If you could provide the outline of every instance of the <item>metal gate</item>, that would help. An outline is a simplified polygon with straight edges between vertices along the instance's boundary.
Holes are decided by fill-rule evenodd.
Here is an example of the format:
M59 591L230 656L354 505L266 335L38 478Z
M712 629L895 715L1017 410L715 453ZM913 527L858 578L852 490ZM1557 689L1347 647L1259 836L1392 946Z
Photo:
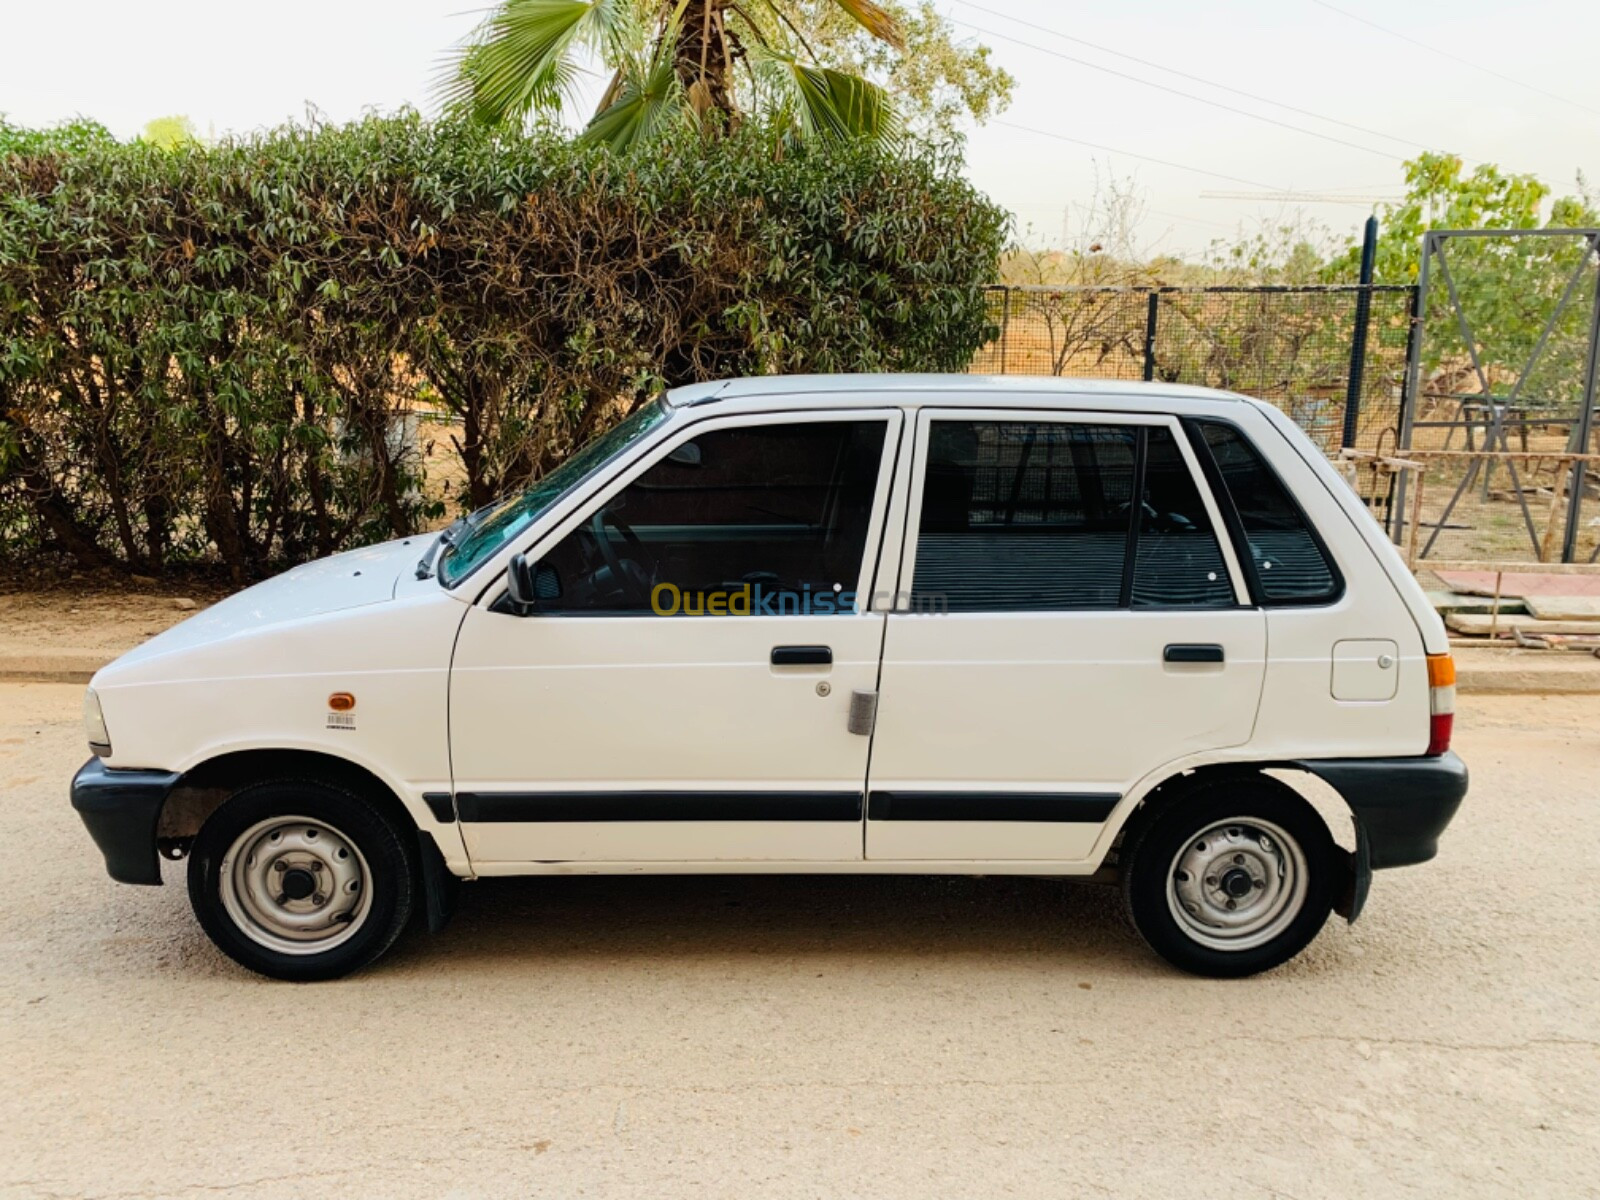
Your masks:
M1415 537L1419 560L1555 561L1595 561L1600 554L1600 464L1596 454L1595 404L1600 351L1600 229L1539 229L1535 230L1436 230L1424 234L1416 312L1407 354L1406 404L1400 428L1400 452L1425 465L1417 479L1398 476L1392 526L1397 543ZM1406 488L1418 489L1411 505L1406 504Z

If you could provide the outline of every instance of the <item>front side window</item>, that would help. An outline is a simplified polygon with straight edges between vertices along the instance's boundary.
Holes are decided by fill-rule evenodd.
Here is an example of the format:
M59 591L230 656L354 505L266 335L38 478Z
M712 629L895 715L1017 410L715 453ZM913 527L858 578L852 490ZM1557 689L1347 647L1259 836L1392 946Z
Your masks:
M1234 426L1218 422L1195 422L1239 518L1255 581L1252 591L1263 604L1313 604L1335 600L1342 586L1336 571L1290 493L1243 434Z
M538 569L541 613L656 613L660 615L796 615L854 611L887 427L883 420L803 422L710 430L670 451L543 556Z

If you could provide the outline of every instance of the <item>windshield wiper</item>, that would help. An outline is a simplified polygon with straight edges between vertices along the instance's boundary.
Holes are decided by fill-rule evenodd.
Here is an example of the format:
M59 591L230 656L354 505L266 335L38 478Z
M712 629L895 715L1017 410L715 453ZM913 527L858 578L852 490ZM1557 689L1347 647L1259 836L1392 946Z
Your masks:
M432 543L419 561L415 570L415 578L419 580L427 578L434 574L436 563L446 549L455 545L459 536L470 528L470 517L461 517L441 532Z

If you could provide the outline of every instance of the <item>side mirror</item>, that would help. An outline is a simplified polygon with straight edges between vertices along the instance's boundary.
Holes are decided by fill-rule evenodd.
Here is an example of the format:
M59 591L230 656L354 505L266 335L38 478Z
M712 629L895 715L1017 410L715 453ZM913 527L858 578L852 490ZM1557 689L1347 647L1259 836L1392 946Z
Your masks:
M541 603L558 598L562 593L559 575L554 568L543 562L532 563L524 553L517 553L509 562L507 580L507 593L513 609L520 613L535 611Z
M519 552L510 561L508 568L507 586L509 598L518 611L527 611L536 606L538 598L535 583L535 569L524 554Z

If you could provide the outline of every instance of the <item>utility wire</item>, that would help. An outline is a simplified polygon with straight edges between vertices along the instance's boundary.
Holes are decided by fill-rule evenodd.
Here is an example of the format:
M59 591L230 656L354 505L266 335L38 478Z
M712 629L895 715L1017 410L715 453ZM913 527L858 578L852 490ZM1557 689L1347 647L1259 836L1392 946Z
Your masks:
M1192 224L1206 226L1231 231L1237 229L1237 224L1195 217L1191 215L1142 207L1139 216L1163 217ZM1031 200L1014 202L1009 206L1014 209L1027 208L1050 209L1058 213L1064 208L1071 206L1058 199L1053 200Z
M1045 34L1210 87L1291 112L1416 149L1421 145L1418 141L1356 124L1241 89L1127 53L975 3L970 0L954 0L960 6L978 10Z
M1595 115L1600 115L1600 110L1590 106L1507 75L1383 25L1324 0L1311 0L1316 4L1348 19L1368 26L1388 35L1495 78Z
M1265 123L1394 161L1402 161L1402 156L1307 128L1158 83L1083 59L1041 46L956 18L956 22L986 36L999 38L1064 60L1174 95Z
M1236 232L1242 222L1229 223L1197 218L1184 214L1152 209L1145 209L1141 215L1145 216L1162 217L1172 220L1182 221L1194 225L1200 225L1232 232Z
M1034 128L999 119L990 119L987 124L1000 126L1065 142L1158 165L1189 172L1268 191L1280 191L1285 190L1275 185L1215 172L1210 170L1170 161L1068 136L1054 131Z

